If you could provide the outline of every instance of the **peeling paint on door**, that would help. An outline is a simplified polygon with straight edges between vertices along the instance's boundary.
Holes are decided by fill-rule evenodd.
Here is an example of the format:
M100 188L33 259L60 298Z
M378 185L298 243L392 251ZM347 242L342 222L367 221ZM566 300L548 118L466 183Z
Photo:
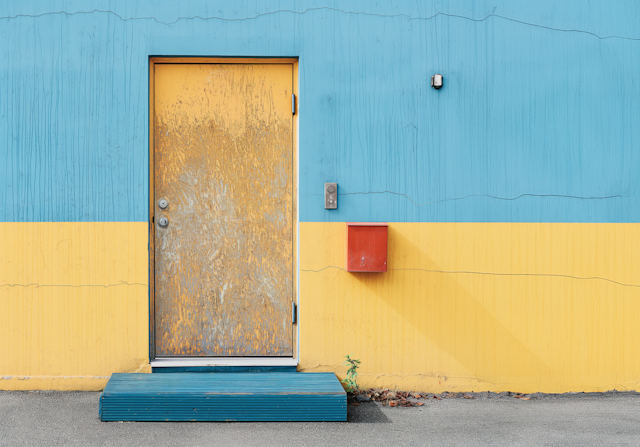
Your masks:
M155 64L155 116L154 120L155 164L155 200L166 199L170 205L165 209L155 208L155 318L156 356L292 356L292 328L290 312L293 295L293 172L291 97L293 85L293 66L289 64ZM160 217L168 218L168 227L159 227Z

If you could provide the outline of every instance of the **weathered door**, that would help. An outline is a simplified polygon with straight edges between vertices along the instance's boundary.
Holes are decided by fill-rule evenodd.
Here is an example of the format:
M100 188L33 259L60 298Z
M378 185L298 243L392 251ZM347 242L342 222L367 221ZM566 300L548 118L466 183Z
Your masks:
M154 80L155 286L155 324L156 356L292 356L293 249L293 119L292 110L293 64L160 64L156 63ZM163 210L158 203L162 198L169 203ZM160 226L163 217L168 220L167 226Z

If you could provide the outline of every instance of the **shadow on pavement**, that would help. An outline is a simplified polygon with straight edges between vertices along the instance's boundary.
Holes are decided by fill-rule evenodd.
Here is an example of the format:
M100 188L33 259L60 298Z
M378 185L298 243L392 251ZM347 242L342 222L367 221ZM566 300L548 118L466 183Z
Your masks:
M368 424L373 423L377 424L382 423L392 423L389 419L382 411L381 406L373 402L366 402L368 403L363 403L359 406L348 405L347 410L347 423L366 423Z

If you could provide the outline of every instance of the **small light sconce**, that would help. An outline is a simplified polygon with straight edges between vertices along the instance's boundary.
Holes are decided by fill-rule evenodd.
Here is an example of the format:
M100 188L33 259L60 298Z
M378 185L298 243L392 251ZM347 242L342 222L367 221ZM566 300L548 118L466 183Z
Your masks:
M436 89L440 89L443 85L443 76L439 74L436 74L431 77L431 86Z

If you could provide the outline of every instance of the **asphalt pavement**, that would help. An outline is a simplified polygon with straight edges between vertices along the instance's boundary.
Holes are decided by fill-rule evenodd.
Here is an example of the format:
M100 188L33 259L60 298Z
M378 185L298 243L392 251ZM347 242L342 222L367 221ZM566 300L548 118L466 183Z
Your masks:
M387 446L407 445L432 446L640 446L640 395L633 393L617 393L544 396L523 400L505 396L479 396L475 399L451 398L426 400L424 406L408 408L383 406L379 403L370 402L348 407L348 423L162 423L100 422L98 418L98 392L0 392L0 446L261 446L344 446L348 445Z

